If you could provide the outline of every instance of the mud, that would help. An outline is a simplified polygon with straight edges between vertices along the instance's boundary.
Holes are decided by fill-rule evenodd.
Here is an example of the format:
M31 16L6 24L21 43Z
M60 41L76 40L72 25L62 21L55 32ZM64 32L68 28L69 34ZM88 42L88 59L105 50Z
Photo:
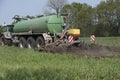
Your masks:
M46 47L46 48L41 51L44 51L49 53L53 53L66 54L73 54L81 56L96 57L98 58L103 57L112 57L110 58L115 57L120 57L120 47L115 47L105 46L94 44L89 44L91 45L79 46L80 47L72 46L68 46L64 45L56 46L57 47L53 46L55 47L49 46L51 47Z

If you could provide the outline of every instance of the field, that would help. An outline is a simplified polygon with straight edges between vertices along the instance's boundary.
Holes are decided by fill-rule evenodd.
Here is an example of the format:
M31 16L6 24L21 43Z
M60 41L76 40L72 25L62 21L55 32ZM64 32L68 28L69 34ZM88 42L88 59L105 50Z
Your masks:
M50 53L40 52L28 49L21 49L13 46L11 47L4 46L0 46L0 80L120 80L120 61L119 57L101 57L97 58L93 56L92 57L75 55L71 54L64 54ZM109 37L105 38L97 38L97 42L96 43L105 45L114 46L120 46L120 42L119 44L120 39L119 37L113 38L115 37L110 38ZM83 38L87 40L89 38Z
M109 46L120 46L120 37L104 37L106 38L101 37L97 37L96 39L96 43L99 44ZM90 41L90 39L88 38L82 38L82 40L85 40Z

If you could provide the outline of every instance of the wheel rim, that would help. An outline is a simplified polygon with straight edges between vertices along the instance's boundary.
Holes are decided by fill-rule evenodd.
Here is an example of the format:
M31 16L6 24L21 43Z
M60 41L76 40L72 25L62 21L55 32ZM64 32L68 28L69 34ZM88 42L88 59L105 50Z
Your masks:
M30 44L28 42L28 48L31 49L32 48Z
M30 37L27 39L27 45L29 49L34 49L36 47L34 38Z
M40 48L40 44L38 42L37 47Z
M23 47L22 43L19 44L20 48L24 48Z
M19 47L22 48L27 48L26 41L27 40L23 37L22 36L19 40Z
M40 48L41 46L41 40L39 38L37 42L37 47Z
M43 46L42 44L42 40L40 39L39 39L35 42L37 42L37 48L39 48Z

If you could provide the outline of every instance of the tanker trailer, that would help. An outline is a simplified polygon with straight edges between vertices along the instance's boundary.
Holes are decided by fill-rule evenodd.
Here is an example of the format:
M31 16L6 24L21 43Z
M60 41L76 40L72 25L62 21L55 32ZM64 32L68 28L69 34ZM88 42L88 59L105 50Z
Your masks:
M53 42L55 42L56 39L60 36L61 36L62 31L63 29L62 25L64 24L64 20L63 17L56 15L49 15L40 17L37 18L24 20L20 20L20 18L15 18L19 20L19 21L14 24L13 27L13 32L10 32L10 33L12 37L11 38L12 43L16 44L21 48L33 48L33 49L37 47L41 47Z

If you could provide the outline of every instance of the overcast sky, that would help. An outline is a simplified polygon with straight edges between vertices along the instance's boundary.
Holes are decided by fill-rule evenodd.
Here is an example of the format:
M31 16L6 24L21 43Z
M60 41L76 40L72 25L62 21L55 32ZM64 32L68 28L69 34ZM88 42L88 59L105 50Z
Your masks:
M34 16L39 14L43 14L43 13L46 8L45 9L47 2L47 0L0 0L0 24L4 24L5 21L6 24L10 24L13 20L12 19L13 16L17 14L18 15L23 16L30 15ZM94 7L100 3L100 1L103 1L101 0L68 0L69 3L75 2L86 3Z

